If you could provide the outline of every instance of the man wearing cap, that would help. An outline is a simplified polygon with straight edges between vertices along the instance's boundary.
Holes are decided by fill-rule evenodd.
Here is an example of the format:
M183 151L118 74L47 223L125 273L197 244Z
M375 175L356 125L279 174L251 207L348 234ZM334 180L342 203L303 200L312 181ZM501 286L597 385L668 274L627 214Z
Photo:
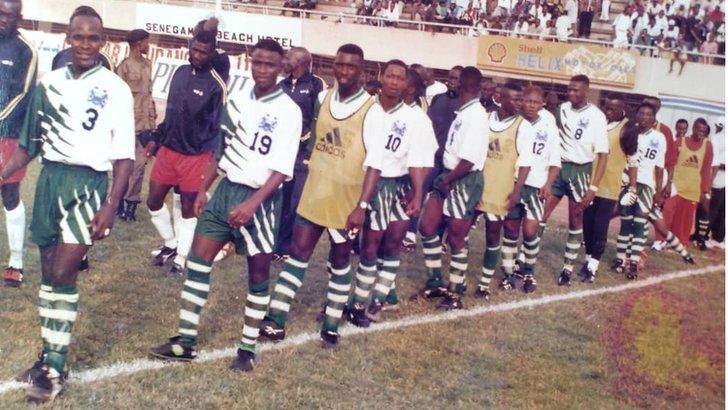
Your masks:
M136 209L141 200L140 195L147 159L144 146L140 141L138 136L142 131L155 129L156 110L152 94L152 85L151 74L152 62L144 56L149 52L149 33L141 28L129 32L125 38L130 47L129 56L120 63L116 70L117 74L127 83L132 92L134 100L135 131L137 135L135 160L127 191L122 202L119 204L118 213L121 219L131 222L136 220Z

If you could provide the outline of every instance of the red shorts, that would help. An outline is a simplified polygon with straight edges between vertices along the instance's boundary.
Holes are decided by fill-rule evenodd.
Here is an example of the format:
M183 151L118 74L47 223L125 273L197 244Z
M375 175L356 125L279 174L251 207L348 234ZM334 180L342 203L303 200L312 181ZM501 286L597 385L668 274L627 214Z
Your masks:
M18 148L18 143L17 139L7 138L0 138L0 170L6 166ZM25 175L27 166L24 166L13 174L8 178L4 180L5 184L21 182Z
M162 146L158 151L153 166L150 177L154 182L165 185L178 186L181 192L187 192L192 193L197 192L201 186L203 177L210 160L212 159L212 152L195 155L187 155L179 153Z

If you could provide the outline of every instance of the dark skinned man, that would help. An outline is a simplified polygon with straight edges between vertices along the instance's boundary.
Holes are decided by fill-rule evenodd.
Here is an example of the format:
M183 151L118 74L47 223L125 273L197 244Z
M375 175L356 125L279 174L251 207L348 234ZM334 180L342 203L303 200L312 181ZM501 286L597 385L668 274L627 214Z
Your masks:
M72 52L72 63L65 68L48 73L40 82L33 94L19 141L20 148L2 169L0 181L11 176L39 154L43 156L43 166L37 183L30 231L32 240L40 247L42 280L39 292L39 307L43 348L35 365L18 377L29 384L27 391L29 400L40 402L52 400L62 389L66 375L65 368L72 330L77 314L79 297L76 285L79 263L93 243L108 236L114 223L116 206L125 192L134 157L134 120L132 95L127 85L115 74L98 64L98 55L104 42L102 21L92 9L85 13L77 13L71 21L68 36ZM113 169L112 189L107 196L108 174Z
M337 87L323 92L319 95L319 106L311 140L314 147L309 165L309 172L297 213L290 257L286 260L272 295L268 313L261 327L261 336L276 341L283 340L290 306L295 297L295 293L301 285L316 244L324 231L328 233L331 245L329 257L331 275L328 286L327 301L321 332L322 348L336 348L339 341L338 327L348 300L351 282L350 263L352 240L362 228L370 202L376 190L382 164L384 145L382 141L383 109L360 85L364 58L361 48L353 44L345 44L338 49L334 61L334 71Z

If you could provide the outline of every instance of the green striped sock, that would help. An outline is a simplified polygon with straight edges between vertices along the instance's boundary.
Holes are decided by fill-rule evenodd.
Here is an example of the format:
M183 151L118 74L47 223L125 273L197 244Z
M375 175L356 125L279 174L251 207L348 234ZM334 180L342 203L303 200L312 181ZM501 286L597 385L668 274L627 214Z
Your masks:
M523 250L525 258L522 266L522 270L524 275L533 275L535 270L535 265L536 261L540 248L540 242L541 238L537 236L536 238L531 241L524 240L523 245Z
M66 363L73 326L77 317L78 303L79 298L76 286L53 286L49 293L42 291L41 298L51 301L49 309L42 311L41 315L46 318L47 328L44 329L48 346L44 362L60 373L63 373Z
M708 238L709 226L709 219L699 218L698 221L697 233L703 240L707 240Z
M322 327L322 331L337 332L339 324L343 315L343 310L348 300L351 283L351 272L350 265L338 269L332 266L332 275L328 285L327 300L327 305L325 311L325 318Z
M458 250L452 250L450 262L450 271L449 278L450 282L449 286L449 290L459 294L463 294L465 285L466 274L468 266L468 255L466 249L460 249Z
M630 261L635 263L639 262L641 257L642 251L646 242L646 232L647 218L635 217L633 221L632 242L632 253L630 257Z
M490 284L495 272L500 254L501 247L502 246L498 245L494 247L486 247L486 250L484 254L484 259L481 278L478 287L483 290L489 289Z
M397 281L393 282L390 290L386 297L385 301L387 304L394 305L398 304L398 298L396 290L396 282Z
M573 266L578 256L579 249L580 249L583 237L583 230L581 229L573 230L569 229L565 250L564 257L564 267L563 269L569 272L573 272Z
M377 265L376 260L372 261L367 261L361 258L357 270L354 293L351 301L348 306L353 309L355 304L364 305L368 300L373 286L377 278Z
M179 334L182 343L191 346L197 343L198 330L200 318L200 312L206 303L209 296L210 286L210 273L212 269L212 262L203 259L191 253L187 259L187 276L181 293L180 306Z
M669 247L677 252L683 257L688 257L689 253L680 241L672 232L668 231L668 233L665 239Z
M52 308L53 301L50 295L53 290L50 280L43 278L42 279L38 295L38 308L41 327L41 335L43 344L42 353L45 354L50 350L48 340L49 318L47 314Z
M442 244L440 236L434 235L435 236L423 237L422 239L424 259L428 274L427 288L435 288L443 286L442 271Z
M379 264L378 279L374 287L375 293L375 299L381 302L385 302L390 293L394 294L396 299L396 294L394 291L394 286L398 270L400 265L400 261L399 257L387 257L380 259L382 264Z
M506 275L511 275L515 274L515 263L516 255L518 250L517 245L518 247L517 239L510 239L504 237L502 244L502 266L504 271Z
M271 298L268 318L275 322L279 327L284 327L286 324L291 303L294 301L296 291L302 286L305 273L308 266L308 261L300 260L290 256L286 261L275 285Z
M240 350L246 350L255 353L257 341L259 334L260 324L266 313L270 301L269 288L269 280L259 283L249 283L249 291L246 300L244 315L244 322L241 340L239 346Z

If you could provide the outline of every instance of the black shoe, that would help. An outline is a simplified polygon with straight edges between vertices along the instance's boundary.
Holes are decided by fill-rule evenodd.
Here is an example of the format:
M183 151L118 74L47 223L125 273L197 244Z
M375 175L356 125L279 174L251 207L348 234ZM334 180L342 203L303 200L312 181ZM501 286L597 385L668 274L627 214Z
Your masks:
M176 263L173 263L170 267L166 274L166 277L175 279L176 278L183 278L185 277L185 273L184 268L180 265Z
M705 251L708 249L705 242L706 241L702 238L700 238L695 241L695 244L700 251Z
M120 219L124 219L126 211L125 206L125 202L123 199L119 201L117 208L116 214Z
M614 272L620 274L624 273L625 271L625 264L623 260L619 259L615 259L610 269Z
M508 290L512 290L516 288L516 279L514 275L506 275L499 285L499 288L506 291Z
M193 361L197 356L196 345L188 346L181 343L181 336L176 336L171 338L170 338L168 342L156 347L150 349L150 353L152 356L166 360L179 361Z
M633 280L637 279L638 275L638 266L636 262L631 262L627 271L625 275L628 280Z
M78 270L81 271L89 271L90 267L89 262L88 255L84 255L84 256L81 261L80 261Z
M38 354L38 359L30 368L26 369L15 377L15 381L23 383L30 383L33 378L37 377L38 373L42 370L42 366L44 365L44 360L45 356L42 352Z
M249 372L253 370L255 366L255 354L247 350L239 349L238 348L236 357L234 358L229 367L232 370L240 371L245 372Z
M355 326L365 328L369 327L371 323L369 319L363 306L357 303L353 308L349 308L345 313L346 320Z
M589 276L590 272L588 266L589 265L585 262L582 266L578 273L577 272L578 276L582 278L582 281L585 277Z
M159 250L159 251L152 259L152 266L164 266L168 261L172 260L176 257L177 253L177 248L170 248L163 245Z
M437 308L440 310L457 310L465 308L462 303L460 295L456 294L457 293L448 292L448 294L444 297L440 303Z
M340 335L338 333L329 331L324 331L322 330L320 334L321 343L321 347L327 349L337 349L338 347Z
M369 305L366 311L366 315L369 320L375 322L379 321L381 318L381 314L383 306L381 302L374 298Z
M421 290L410 298L412 300L416 300L421 298L426 299L432 299L445 297L448 295L448 291L446 287L441 286L433 288L426 287Z
M43 363L36 372L33 373L29 381L29 385L26 389L27 400L32 403L39 403L50 402L61 393L65 383L65 374L60 373L47 364Z
M571 276L570 272L564 269L561 273L559 277L557 282L559 286L570 286L570 276Z
M693 259L692 255L689 254L683 257L682 258L685 263L694 265L695 264L696 264L695 260Z
M260 328L260 337L267 340L274 342L279 342L285 339L285 335L286 333L284 328L280 327L277 323L272 320L265 318L262 322Z
M132 201L125 201L126 203L126 208L124 212L124 214L121 218L126 221L129 222L135 222L136 220L136 210L139 203L140 202Z
M524 277L523 289L524 293L534 293L537 287L537 283L533 276L529 275L528 275Z
M489 289L484 287L478 286L475 291L473 297L474 295L474 298L483 300L488 301L490 297L490 293Z
M595 276L595 272L590 271L592 270L587 269L586 272L586 274L582 276L582 282L587 283L594 283L596 275Z

